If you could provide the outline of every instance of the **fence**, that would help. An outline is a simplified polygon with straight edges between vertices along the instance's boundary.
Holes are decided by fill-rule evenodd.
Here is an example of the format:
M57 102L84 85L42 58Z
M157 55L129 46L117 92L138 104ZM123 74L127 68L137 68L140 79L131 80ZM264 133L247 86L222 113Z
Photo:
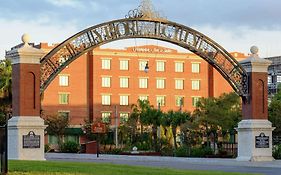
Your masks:
M7 174L8 170L8 163L7 159L8 161L7 152L7 125L3 126L0 126L0 155L1 167L1 171L0 173L3 175Z

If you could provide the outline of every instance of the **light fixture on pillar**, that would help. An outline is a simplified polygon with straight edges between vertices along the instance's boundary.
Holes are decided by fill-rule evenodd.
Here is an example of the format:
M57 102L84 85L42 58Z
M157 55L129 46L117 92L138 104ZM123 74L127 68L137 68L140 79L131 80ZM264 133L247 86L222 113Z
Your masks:
M144 70L145 73L148 73L149 69L148 62L147 62L145 67Z

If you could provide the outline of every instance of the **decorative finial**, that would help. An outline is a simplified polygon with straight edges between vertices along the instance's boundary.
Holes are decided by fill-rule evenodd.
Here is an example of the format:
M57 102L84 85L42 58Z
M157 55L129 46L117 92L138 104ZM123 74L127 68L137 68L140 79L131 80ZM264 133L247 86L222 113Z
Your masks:
M151 1L152 0L142 0L140 5L137 9L131 10L127 13L129 14L124 17L129 18L141 18L158 19L166 19L165 17L161 17L159 13L159 12L156 11Z
M250 48L250 52L253 54L257 54L259 50L257 46L253 46Z
M30 41L30 35L26 33L24 35L23 33L21 40L22 38L22 42L25 44L23 45L28 45L28 44Z

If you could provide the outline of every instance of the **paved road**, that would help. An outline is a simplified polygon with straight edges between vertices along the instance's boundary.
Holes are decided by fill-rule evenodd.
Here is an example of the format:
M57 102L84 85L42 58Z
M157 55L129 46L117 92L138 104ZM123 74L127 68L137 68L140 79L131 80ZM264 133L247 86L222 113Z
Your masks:
M65 161L78 162L91 162L110 163L117 164L136 165L158 167L162 167L179 169L198 170L213 170L229 172L259 173L266 175L281 175L281 161L279 160L274 161L270 162L258 162L236 161L235 159L231 159L193 158L166 157L150 156L137 156L115 155L102 155L98 158L92 154L76 154L54 153L47 153L45 156L47 160Z

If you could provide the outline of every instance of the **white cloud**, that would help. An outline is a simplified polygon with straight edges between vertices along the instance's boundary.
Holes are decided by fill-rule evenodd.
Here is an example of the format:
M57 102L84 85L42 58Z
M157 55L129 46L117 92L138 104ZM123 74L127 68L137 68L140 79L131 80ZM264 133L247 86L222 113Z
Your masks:
M195 29L211 38L212 39L223 47L228 51L237 51L245 53L249 53L249 50L251 46L255 45L259 47L259 53L260 57L268 57L281 55L281 31L276 29L277 30L272 30L268 31L263 29L259 30L246 27L241 27L226 28L222 27L204 26L198 26L193 28Z
M0 18L0 24L5 24L5 27L0 28L0 59L4 58L5 54L5 50L10 50L10 48L22 42L21 39L22 34L27 33L31 36L31 42L37 43L44 42L53 43L57 43L61 42L67 38L78 32L77 28L72 22L66 23L62 25L54 24L55 25L44 23L44 24L32 21L9 20L3 19Z

